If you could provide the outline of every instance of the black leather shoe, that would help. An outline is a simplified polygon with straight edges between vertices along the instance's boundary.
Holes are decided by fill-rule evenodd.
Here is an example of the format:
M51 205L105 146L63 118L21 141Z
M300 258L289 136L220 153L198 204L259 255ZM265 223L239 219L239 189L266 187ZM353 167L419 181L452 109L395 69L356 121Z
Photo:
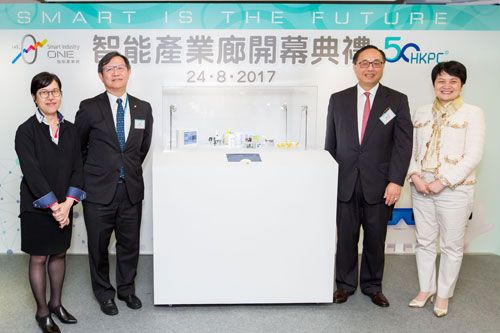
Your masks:
M126 296L122 296L118 295L118 299L122 301L126 302L127 306L132 309L140 309L142 306L142 304L140 300L136 295L132 294Z
M57 306L58 307L52 308L49 303L49 309L51 313L55 314L62 323L69 324L73 324L77 323L77 319L72 315L61 305Z
M118 309L114 300L112 299L107 299L109 300L101 301L100 304L101 311L107 315L117 315L118 313Z
M35 318L39 326L44 333L60 333L60 330L49 314L48 316L39 317L35 314Z
M381 307L389 307L390 304L388 300L380 290L379 292L375 292L370 294L367 294L371 299L373 303Z
M354 291L348 291L344 289L340 288L339 288L334 292L333 299L333 303L337 303L338 304L343 303L347 301L348 297L354 294Z

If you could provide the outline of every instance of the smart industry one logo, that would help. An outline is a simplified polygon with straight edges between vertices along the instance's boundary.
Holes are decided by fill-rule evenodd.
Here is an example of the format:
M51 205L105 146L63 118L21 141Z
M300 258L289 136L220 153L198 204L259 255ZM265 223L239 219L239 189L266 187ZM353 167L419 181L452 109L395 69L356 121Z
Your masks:
M33 64L36 60L39 47L43 47L47 42L47 39L42 40L41 42L37 42L33 35L28 34L23 37L21 44L21 49L22 49L10 63L15 64L21 57L25 63L29 64Z
M389 62L396 62L401 59L406 62L412 64L423 64L438 63L441 61L440 58L442 56L448 55L449 51L440 51L424 52L418 44L412 42L404 44L405 43L401 43L401 37L386 37L384 46L385 50L394 50L395 55L391 57L388 55L386 60ZM393 53L393 51L387 53Z

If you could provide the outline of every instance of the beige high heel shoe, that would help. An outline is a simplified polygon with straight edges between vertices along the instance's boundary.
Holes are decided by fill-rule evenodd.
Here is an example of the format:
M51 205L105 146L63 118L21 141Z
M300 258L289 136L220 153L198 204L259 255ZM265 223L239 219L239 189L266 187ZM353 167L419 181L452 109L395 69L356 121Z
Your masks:
M449 303L447 303L446 308L439 308L436 306L434 306L433 312L435 316L439 318L439 317L443 317L447 315L448 311L448 307Z
M416 298L412 299L408 305L410 307L419 308L423 308L426 304L429 299L430 299L432 304L435 293L429 293L425 299L423 300L419 300Z

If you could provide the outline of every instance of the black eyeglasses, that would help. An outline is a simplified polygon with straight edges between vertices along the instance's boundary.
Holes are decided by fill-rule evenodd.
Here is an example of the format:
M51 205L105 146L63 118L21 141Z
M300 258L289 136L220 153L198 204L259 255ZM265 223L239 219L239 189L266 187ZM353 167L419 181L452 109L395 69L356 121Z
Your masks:
M62 93L61 90L57 89L52 89L54 90L42 90L38 91L38 95L43 99L47 99L49 96L49 94L53 94L51 95L56 98L61 96Z
M363 61L358 62L358 66L361 68L368 68L371 64L373 68L377 68L377 69L382 67L384 63L383 61L377 60L371 61L371 62L367 60L363 60Z

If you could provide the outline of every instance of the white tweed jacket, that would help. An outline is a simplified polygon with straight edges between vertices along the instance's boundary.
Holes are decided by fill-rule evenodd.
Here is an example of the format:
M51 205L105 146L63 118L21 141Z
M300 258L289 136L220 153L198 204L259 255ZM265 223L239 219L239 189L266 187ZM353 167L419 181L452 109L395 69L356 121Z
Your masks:
M482 157L485 137L485 123L483 111L478 107L464 103L461 108L454 113L444 125L443 123L441 138L438 145L438 168L436 175L446 185L453 188L459 185L470 185L476 182L475 170ZM419 107L412 116L412 120L414 128L413 137L413 151L408 173L409 177L414 174L420 174L422 171L422 161L425 155L432 133L433 122L432 104Z

